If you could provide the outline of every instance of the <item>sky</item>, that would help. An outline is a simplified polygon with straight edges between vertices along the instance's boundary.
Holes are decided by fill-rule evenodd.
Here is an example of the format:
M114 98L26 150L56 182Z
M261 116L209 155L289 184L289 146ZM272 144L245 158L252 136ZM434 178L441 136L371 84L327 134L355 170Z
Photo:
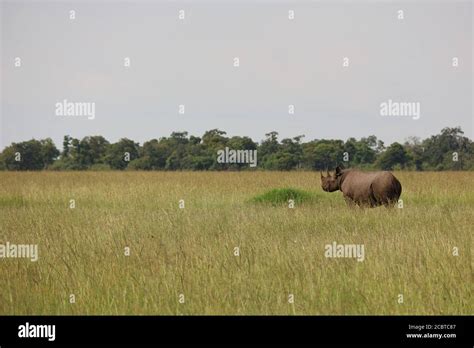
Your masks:
M14 142L51 137L59 148L64 135L80 138L89 135L102 135L112 142L124 137L140 142L169 135L174 131L184 131L200 136L207 130L216 128L226 131L229 136L249 136L255 141L261 141L269 131L277 131L282 138L305 134L305 141L324 138L341 139L358 138L374 134L387 144L414 136L424 138L439 133L442 128L461 126L467 137L474 138L473 85L473 6L471 1L249 1L21 1L5 0L0 3L1 39L1 78L0 150ZM381 116L380 104L388 101L418 103L421 117ZM56 103L64 101L95 104L95 118L56 115ZM130 67L124 67L125 57L130 57ZM179 19L180 10L185 10L185 19ZM453 67L453 57L458 58L458 67ZM179 114L179 105L184 105L184 114ZM289 114L289 105L294 105L294 114ZM21 58L21 66L15 66L16 58ZM288 19L290 10L294 11L294 19ZM70 19L70 10L75 11L75 19ZM350 66L342 66L346 56ZM240 65L234 66L236 56Z

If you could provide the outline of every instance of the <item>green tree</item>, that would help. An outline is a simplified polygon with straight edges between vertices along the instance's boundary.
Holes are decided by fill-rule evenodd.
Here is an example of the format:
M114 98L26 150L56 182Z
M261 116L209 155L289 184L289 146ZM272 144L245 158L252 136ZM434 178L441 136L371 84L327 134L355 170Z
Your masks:
M344 144L342 140L315 140L303 145L303 159L305 167L317 170L322 170L335 168L343 160Z
M404 147L400 143L395 142L388 147L379 157L376 164L380 169L387 170L392 170L398 164L403 170L408 163L409 163L410 159L408 154Z
M473 155L471 151L471 146L472 142L468 138L463 136L464 133L459 126L454 128L446 128L442 129L441 133L424 140L422 143L423 150L423 163L428 169L443 170L459 170L469 166L469 162Z
M126 168L130 162L139 157L139 144L134 142L135 141L125 138L121 138L117 143L111 144L108 148L106 152L105 158L105 162L113 169L117 169L122 170Z
M421 143L420 139L417 137L409 137L407 140L403 145L409 156L411 160L413 168L418 171L424 170L423 169L423 154L424 150Z
M46 168L53 163L53 161L58 157L59 152L50 138L47 139L38 141L39 140L32 139L28 141L17 143L13 143L9 146L5 148L1 155L1 161L6 169L11 170L41 170Z

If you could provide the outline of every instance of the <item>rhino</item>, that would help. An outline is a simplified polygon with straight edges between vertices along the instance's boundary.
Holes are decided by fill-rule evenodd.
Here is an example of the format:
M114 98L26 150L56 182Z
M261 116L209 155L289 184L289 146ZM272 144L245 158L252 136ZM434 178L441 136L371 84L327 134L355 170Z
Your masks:
M351 169L343 169L339 166L337 166L334 175L330 175L328 170L325 177L321 171L321 185L323 190L327 192L333 192L338 190L342 191L344 198L349 205L353 205L375 207L383 205L387 207L392 206L397 203L401 194L402 190L401 184L393 174L387 171L367 172Z

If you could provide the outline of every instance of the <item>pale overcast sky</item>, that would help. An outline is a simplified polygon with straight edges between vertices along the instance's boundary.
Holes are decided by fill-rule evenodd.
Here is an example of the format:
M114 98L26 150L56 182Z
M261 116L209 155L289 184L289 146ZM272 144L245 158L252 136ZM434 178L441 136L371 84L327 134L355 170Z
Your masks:
M444 127L461 126L468 137L473 138L472 87L472 1L417 1L401 2L379 1L229 1L2 1L1 6L1 127L0 150L12 142L51 137L59 148L65 134L80 138L87 135L102 135L112 142L126 136L140 142L169 135L173 131L184 131L201 136L204 131L215 128L227 131L228 135L247 135L260 142L269 131L279 131L281 138L306 134L305 142L316 138L357 138L373 134L388 143L405 140L409 136L426 137L437 133ZM384 117L380 115L380 104L389 100L421 103L421 117L417 120L407 117ZM72 102L95 102L96 118L55 116L55 104L65 99ZM295 115L288 115L289 104L295 105ZM452 68L453 56L459 59L459 67ZM123 67L125 57L130 57L131 67ZM178 114L179 104L185 104L185 114ZM185 10L185 20L178 19L180 8ZM288 10L294 10L294 20L288 20ZM234 56L240 59L240 67L234 68ZM349 57L349 67L343 67L343 57ZM76 19L69 20L70 10L76 11ZM15 57L21 58L21 67L15 67ZM398 10L403 10L404 20L398 20Z

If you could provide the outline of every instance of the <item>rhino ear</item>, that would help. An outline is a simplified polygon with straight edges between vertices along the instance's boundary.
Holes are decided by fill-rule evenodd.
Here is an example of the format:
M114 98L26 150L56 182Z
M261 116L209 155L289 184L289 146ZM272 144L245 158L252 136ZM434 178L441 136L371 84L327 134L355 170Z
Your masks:
M322 172L323 171L320 171L321 179L325 177L324 176Z
M340 166L337 166L336 169L336 176L338 176L342 174L342 170Z

